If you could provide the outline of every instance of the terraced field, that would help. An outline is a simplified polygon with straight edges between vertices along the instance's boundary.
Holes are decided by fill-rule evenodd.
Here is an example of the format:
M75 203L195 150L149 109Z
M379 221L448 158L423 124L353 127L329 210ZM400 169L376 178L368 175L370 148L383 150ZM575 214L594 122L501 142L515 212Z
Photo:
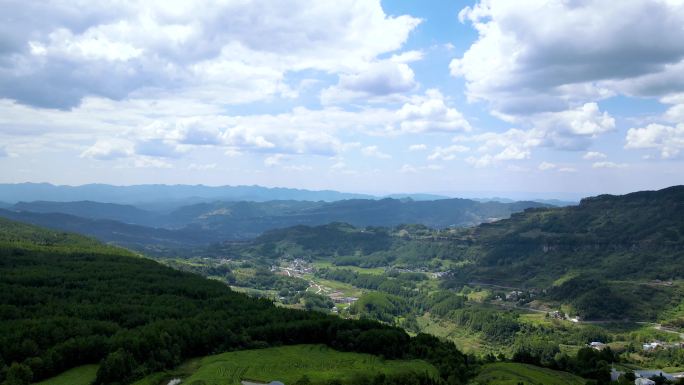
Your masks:
M136 384L154 385L163 384L171 378L183 378L183 384L224 385L240 385L240 380L249 380L266 383L276 380L289 384L294 383L304 375L308 376L314 384L333 379L348 381L359 375L373 376L379 373L394 374L413 372L428 373L436 377L438 371L431 365L421 360L385 360L373 355L336 351L321 345L298 345L264 349L231 352L205 357L185 365L186 370L181 370L164 374L155 374L140 381Z
M513 363L493 363L485 366L477 377L475 378L474 382L482 384L497 385L516 385L521 383L525 385L546 385L550 384L559 385L582 385L587 382L582 378L566 372L552 370L525 364Z

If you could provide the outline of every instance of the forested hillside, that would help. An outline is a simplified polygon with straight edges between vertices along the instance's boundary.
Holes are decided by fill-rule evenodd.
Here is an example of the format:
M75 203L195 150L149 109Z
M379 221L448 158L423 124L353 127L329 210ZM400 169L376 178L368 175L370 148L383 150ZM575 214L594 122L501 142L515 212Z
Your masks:
M684 186L677 186L658 191L647 191L618 196L605 195L583 199L579 205L560 208L527 210L523 213L515 214L509 219L478 226L469 233L475 243L477 266L467 271L469 277L512 283L549 284L568 273L581 272L594 278L615 279L666 279L684 277Z
M40 228L0 219L0 382L6 380L8 384L26 384L83 364L100 363L96 384L127 383L146 374L175 366L187 358L231 350L301 343L325 344L336 349L377 354L389 358L418 358L427 360L438 368L443 379L453 383L464 381L471 371L464 357L453 345L424 335L411 338L402 330L372 321L354 321L317 313L275 307L270 301L254 299L232 291L222 283L172 269L117 248L105 246L89 238Z

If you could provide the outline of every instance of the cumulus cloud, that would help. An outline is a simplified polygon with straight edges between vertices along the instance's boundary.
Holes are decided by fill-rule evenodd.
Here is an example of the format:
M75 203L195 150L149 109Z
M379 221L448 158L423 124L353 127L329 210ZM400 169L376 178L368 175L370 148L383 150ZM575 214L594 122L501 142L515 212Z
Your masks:
M584 154L582 158L586 160L594 160L603 159L607 158L607 155L603 153L599 152L589 151Z
M498 161L530 159L533 150L540 147L567 150L586 150L597 136L615 129L615 119L606 112L601 112L597 104L593 103L588 103L577 108L558 112L548 112L533 114L527 117L520 117L515 120L532 127L528 129L521 129L515 128L500 132L489 132L468 136L457 136L454 140L458 142L469 142L480 143L476 150L484 154L478 157L471 157L470 163L479 167L485 167Z
M379 55L398 50L421 20L406 15L390 16L385 14L379 1L352 0L311 4L290 0L276 3L259 0L248 2L205 1L200 4L167 1L58 3L51 2L31 3L15 1L5 5L6 19L0 30L3 40L0 50L0 96L35 106L58 108L74 108L89 94L120 100L133 95L159 95L167 92L182 93L209 100L237 103L259 100L290 91L284 81L287 72L318 70L333 73L354 74L376 61ZM347 79L351 85L382 91L383 84L362 77ZM391 62L398 67L415 58L416 54L408 54L404 59Z
M350 74L342 74L337 85L328 88L322 91L321 96L321 101L325 104L330 104L346 102L362 99L379 98L405 93L414 90L417 86L412 69L406 63L387 60L371 64L361 72Z
M642 128L630 128L627 133L625 149L655 149L659 151L662 158L672 158L678 156L680 152L684 149L684 122L674 126L658 124L650 124Z
M584 136L593 137L611 131L615 128L615 119L606 112L601 112L597 103L587 103L577 108L553 113L543 113L534 116L534 125L547 131L554 131L561 135Z
M109 140L99 140L87 149L81 153L81 157L86 158L90 158L100 160L109 160L127 157L133 155L133 144L127 141L111 139Z
M558 111L619 93L642 96L661 96L684 90L684 31L684 2L663 0L653 1L641 0L625 2L614 2L598 0L567 1L524 0L515 2L504 0L481 0L474 6L464 8L459 15L461 22L471 22L479 37L462 56L453 60L450 65L451 75L465 78L469 99L487 101L494 111L506 115L524 115L541 112Z
M454 145L446 147L438 147L428 156L427 160L442 160L446 161L456 159L458 154L466 152L470 150L468 147L461 145Z
M414 151L423 151L427 149L427 146L424 144L413 144L415 145L410 145L408 149L413 152Z
M413 133L424 132L440 132L471 131L471 125L458 110L447 106L443 95L438 89L430 89L422 96L416 96L409 102L403 105L401 109L397 112L400 123L399 126L400 131Z
M396 63L408 63L422 60L424 56L423 52L418 50L412 50L392 55L389 60Z

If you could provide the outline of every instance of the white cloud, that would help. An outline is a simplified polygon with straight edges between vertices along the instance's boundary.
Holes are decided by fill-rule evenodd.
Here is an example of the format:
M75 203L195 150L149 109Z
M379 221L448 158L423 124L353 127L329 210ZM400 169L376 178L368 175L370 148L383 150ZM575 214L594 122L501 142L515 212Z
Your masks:
M110 139L112 140L99 140L87 149L81 153L81 157L86 158L90 158L100 160L109 160L127 157L133 155L133 144L127 141Z
M562 167L557 170L560 172L569 173L573 173L577 172L577 169L572 167Z
M423 151L427 149L427 146L424 144L413 144L415 145L410 145L408 149L413 152L414 151Z
M607 155L603 153L599 152L589 151L584 154L582 158L586 160L592 160L603 159L607 158Z
M371 145L373 146L368 146L364 147L361 151L363 155L369 157L373 157L381 159L390 159L391 157L392 156L388 154L381 151L376 145Z
M663 116L663 120L674 123L684 122L684 93L680 93L661 98L661 103L672 105L668 109Z
M264 165L271 167L277 166L281 164L283 160L285 160L288 158L283 154L276 154L268 156L264 160Z
M402 62L398 62L386 60L373 63L358 73L340 75L339 83L322 91L321 96L321 100L323 104L330 104L347 102L357 100L364 100L377 97L381 98L397 94L401 94L414 90L417 86L414 73L408 65Z
M597 169L602 168L626 168L627 164L622 163L618 163L607 161L602 161L600 162L596 162L592 164L592 167Z
M545 162L540 163L538 167L539 170L544 171L552 170L557 168L557 165L549 162L543 161Z
M494 161L493 157L491 155L487 154L486 155L479 157L477 157L471 156L465 159L466 162L477 168L482 168L490 166Z
M512 145L505 148L499 153L494 156L494 160L517 160L528 159L530 156L530 151L522 149L514 145Z
M469 123L458 110L447 106L445 102L444 97L440 91L436 89L431 89L426 91L425 96L416 96L409 102L403 105L401 109L397 112L399 120L399 127L402 132L418 133L423 132L441 132L470 131L471 127Z
M396 63L408 63L422 60L424 56L423 52L418 50L412 50L392 55L389 60Z
M566 150L584 150L590 146L595 137L605 132L614 130L615 124L614 118L605 112L601 112L595 103L588 103L578 108L559 112L549 112L534 114L527 117L515 118L516 121L532 126L526 130L514 128L503 132L489 132L468 136L458 136L453 139L457 142L467 142L481 143L477 150L485 155L472 158L470 163L482 168L497 161L530 159L533 149L542 147Z
M442 160L447 161L452 160L456 158L458 154L466 152L470 150L468 147L462 145L453 145L446 147L438 147L426 158L429 160Z
M662 158L672 158L678 156L680 152L684 149L684 122L676 126L672 126L657 124L651 124L642 128L630 128L627 133L625 149L655 149L659 151Z
M587 103L577 108L553 113L544 113L533 116L534 125L549 131L571 135L592 137L614 130L615 126L615 120L606 112L601 113L599 106L595 103Z
M168 93L230 103L243 103L292 94L284 80L287 73L305 70L316 70L336 74L360 73L382 55L400 49L420 20L407 15L389 16L385 14L379 0L350 0L312 4L294 0L273 2L259 0L246 2L205 1L200 4L160 1L130 2L35 3L18 2L4 7L6 19L0 30L4 38L0 56L3 66L0 76L0 95L29 105L67 109L75 107L89 94L120 100L132 95L154 97ZM398 66L418 58L416 53L406 53L393 62Z
M493 111L509 115L519 115L562 110L619 93L644 96L660 96L684 90L684 28L684 2L639 0L619 2L597 0L567 1L525 0L518 1L497 0L481 0L474 6L463 9L459 15L462 22L470 21L480 36L460 58L454 59L450 65L452 75L465 78L468 97L472 100L482 100L489 103ZM581 125L580 130L593 128Z

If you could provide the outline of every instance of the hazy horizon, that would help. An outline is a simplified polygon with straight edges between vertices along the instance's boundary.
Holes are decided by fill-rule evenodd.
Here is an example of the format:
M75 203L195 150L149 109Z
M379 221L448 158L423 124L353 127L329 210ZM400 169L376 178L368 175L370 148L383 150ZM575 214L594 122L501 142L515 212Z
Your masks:
M422 190L406 191L385 191L381 190L373 191L326 189L310 189L297 186L273 186L254 184L250 185L210 184L176 184L154 183L128 184L91 183L77 184L58 184L47 182L19 182L15 183L0 183L0 188L4 185L43 184L59 187L79 187L93 185L119 187L152 186L185 187L207 187L211 188L230 187L257 187L269 189L288 189L315 192L322 192L327 191L345 194L355 194L378 198L395 196L410 195L418 196L422 195L430 196L437 198L492 199L527 200L556 200L570 202L577 202L582 198L605 194L622 195L634 192L647 190L654 191L662 188L622 191L501 191L456 190L448 191L426 191ZM661 187L664 188L675 186L675 185Z

